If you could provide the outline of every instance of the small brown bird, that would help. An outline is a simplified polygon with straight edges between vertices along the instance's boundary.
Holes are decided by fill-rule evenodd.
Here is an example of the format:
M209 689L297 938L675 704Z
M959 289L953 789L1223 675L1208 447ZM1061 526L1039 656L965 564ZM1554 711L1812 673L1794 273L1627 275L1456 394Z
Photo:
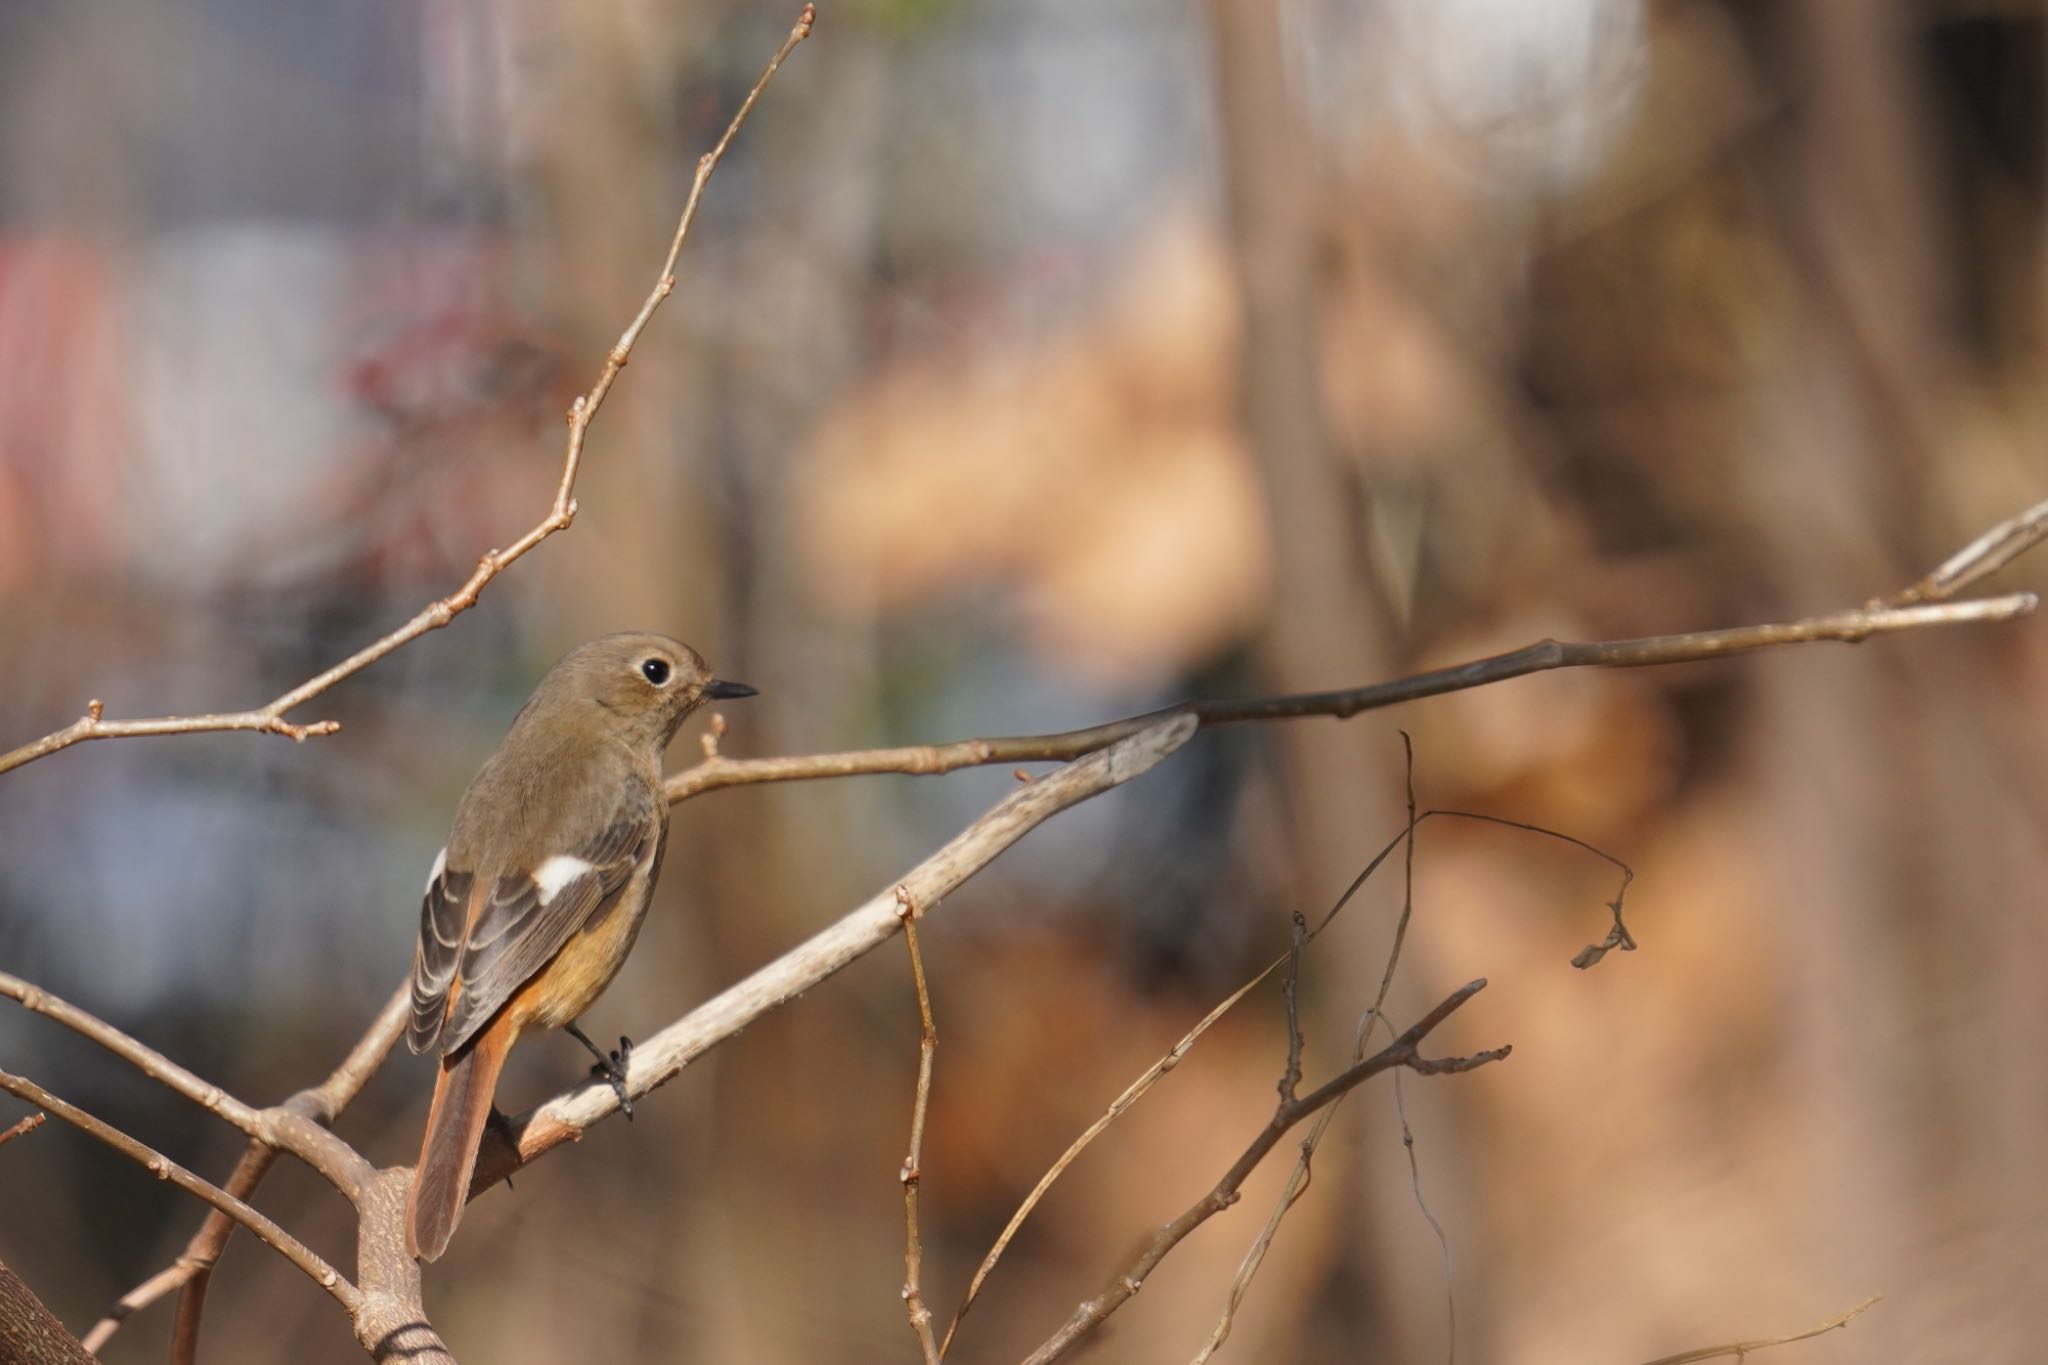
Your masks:
M590 1049L624 1101L624 1053L606 1055L573 1022L612 981L630 950L647 909L662 857L669 805L662 791L662 756L684 719L705 701L754 696L755 688L714 678L695 650L659 634L608 635L573 649L549 671L461 797L448 841L427 882L412 980L408 1045L415 1054L437 1048L441 1063L407 1213L408 1249L429 1262L444 1252L464 1207L496 1083L511 1045L529 1029L564 1028Z

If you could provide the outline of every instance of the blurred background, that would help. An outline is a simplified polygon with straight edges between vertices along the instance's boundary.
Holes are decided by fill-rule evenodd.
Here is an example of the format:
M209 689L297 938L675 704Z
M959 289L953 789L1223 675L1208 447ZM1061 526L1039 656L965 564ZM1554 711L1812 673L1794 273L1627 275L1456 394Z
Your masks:
M727 753L770 754L1064 728L1194 696L1345 686L1519 645L1788 619L1888 593L2047 489L2048 23L2026 0L845 0L824 12L713 182L671 301L593 427L576 526L492 583L478 608L298 712L345 728L304 746L237 734L88 744L0 778L0 962L258 1103L323 1077L407 970L421 883L462 787L542 670L571 643L624 626L672 631L763 696L728 708ZM1049 824L950 900L924 933L941 1041L924 1166L925 1292L943 1321L1002 1221L1066 1142L1400 829L1403 726L1423 801L1545 823L1628 861L1639 950L1581 974L1568 958L1603 933L1613 870L1557 842L1453 821L1423 827L1397 1021L1475 975L1494 983L1437 1036L1443 1052L1513 1042L1511 1062L1402 1092L1446 1261L1414 1198L1389 1085L1365 1087L1336 1124L1221 1357L1249 1361L1445 1360L1531 1362L1623 1361L1810 1326L1882 1292L1851 1331L1786 1349L1805 1362L2033 1359L2048 1262L2044 769L2048 647L2032 621L1628 674L1550 674L1361 718L1205 733L1155 773ZM558 476L563 414L651 283L693 169L795 16L795 3L68 4L0 4L0 748L65 725L96 695L117 718L254 706L394 626L541 515ZM907 962L891 947L723 1046L639 1108L476 1203L426 1289L438 1326L465 1360L907 1361L900 1186L917 1047ZM1015 784L1006 771L723 791L679 807L657 914L588 1031L644 1036L877 891ZM953 1360L1014 1360L1212 1181L1266 1120L1286 1045L1277 983L1251 997L1056 1186L966 1321ZM56 1123L0 1151L0 1254L79 1332L184 1245L199 1206ZM64 1032L3 1010L0 1059L218 1179L241 1139ZM1238 1207L1191 1238L1093 1347L1100 1361L1185 1361L1207 1336L1280 1179L1286 1148ZM202 1349L211 1360L361 1360L334 1305L243 1236L215 1280ZM1401 889L1382 875L1309 954L1303 990L1311 1080L1339 1066L1378 978ZM432 1069L401 1051L339 1126L380 1163L415 1157ZM353 1264L343 1204L287 1162L257 1202L333 1259ZM519 1108L585 1073L573 1041L522 1048L500 1101ZM105 1358L160 1360L169 1304L131 1319ZM2038 556L2002 582L2040 588Z

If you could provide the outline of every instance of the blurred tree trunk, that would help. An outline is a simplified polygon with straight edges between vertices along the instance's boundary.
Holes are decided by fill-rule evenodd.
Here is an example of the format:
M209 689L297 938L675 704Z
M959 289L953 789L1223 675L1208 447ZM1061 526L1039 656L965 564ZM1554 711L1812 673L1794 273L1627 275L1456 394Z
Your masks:
M1947 1285L1902 1303L1886 1332L1896 1357L2001 1356L2017 1341L1998 1322L2010 1285L1941 1265L1962 1255L1981 1265L2023 1261L2022 1249L1984 1245L2007 1235L2011 1193L2037 1183L2016 1165L2011 1134L2040 1122L2038 1099L2020 1116L1991 1068L1958 1060L1993 1055L1998 1037L2038 1035L2042 1007L1986 966L2041 935L2006 888L2024 882L2023 833L2002 819L1951 820L1949 795L2013 784L1981 716L1955 716L1943 699L1998 694L1985 641L1910 641L1880 657L1823 655L1759 673L1761 762L1805 779L1767 785L1797 991L1787 1002L1785 1100L1809 1146L1800 1159L1813 1174L1802 1222L1835 1230L1838 1253L1817 1293L1852 1298L1866 1286ZM1961 397L1929 150L1914 9L1890 0L1807 0L1789 17L1787 64L1807 87L1802 134L1789 148L1787 240L1806 253L1797 277L1808 285L1794 361L1765 402L1750 468L1780 591L1797 607L1853 598L1918 574L1966 529L1943 515L1941 467Z
M1273 540L1273 601L1262 649L1263 682L1270 691L1302 691L1356 683L1391 672L1386 611L1371 582L1362 538L1369 490L1359 488L1340 455L1322 400L1320 339L1330 246L1324 227L1318 148L1289 83L1282 7L1273 0L1210 0L1207 7L1230 242L1242 323L1237 398L1243 429L1263 471ZM1290 837L1288 903L1307 912L1330 901L1402 819L1388 789L1399 762L1383 723L1312 723L1276 729ZM1418 1360L1434 1348L1434 1297L1386 1252L1376 1190L1357 1188L1355 1170L1321 1195L1359 1210L1353 1255L1334 1248L1328 1262L1363 1282L1347 1295L1359 1355ZM1338 922L1316 951L1329 972L1370 972L1387 951L1389 925L1357 912ZM1340 1055L1356 1025L1353 993L1333 989L1315 993L1326 1005L1310 1023L1324 1057ZM1304 1331L1298 1304L1292 1313L1251 1315L1238 1331L1263 1323L1273 1332ZM1254 1358L1293 1358L1285 1339L1241 1346ZM1332 1148L1318 1172L1342 1169ZM1430 1314L1403 1312L1403 1305L1432 1303Z

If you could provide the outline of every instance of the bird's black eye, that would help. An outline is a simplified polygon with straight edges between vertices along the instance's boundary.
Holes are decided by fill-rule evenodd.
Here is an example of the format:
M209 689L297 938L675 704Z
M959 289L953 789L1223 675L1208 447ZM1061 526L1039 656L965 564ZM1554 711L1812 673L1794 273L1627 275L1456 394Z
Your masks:
M661 686L667 683L671 676L671 666L666 660L659 657L651 657L642 662L640 670L645 678L654 686Z

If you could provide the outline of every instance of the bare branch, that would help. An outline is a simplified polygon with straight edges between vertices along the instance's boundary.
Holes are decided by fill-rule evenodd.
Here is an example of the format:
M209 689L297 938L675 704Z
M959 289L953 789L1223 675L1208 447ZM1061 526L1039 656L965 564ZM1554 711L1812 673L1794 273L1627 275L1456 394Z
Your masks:
M942 1357L949 1348L961 1322L1019 1228L1055 1182L1094 1139L1140 1099L1161 1078L1179 1064L1202 1034L1288 959L1281 957L1214 1007L1163 1056L1114 1099L1105 1111L1063 1152L1023 1200L978 1267L940 1345Z
M353 1314L363 1298L357 1288L317 1255L266 1216L125 1133L61 1099L23 1077L0 1070L0 1088L60 1118L145 1167L152 1174L174 1184L236 1220L297 1267Z
M47 1115L37 1111L26 1116L0 1133L0 1146L37 1129L46 1121Z
M1341 1101L1322 1110L1299 1145L1297 1160L1262 1228L1240 1262L1221 1313L1207 1340L1190 1365L1204 1365L1228 1339L1237 1313L1285 1218L1311 1184L1313 1159L1338 1112ZM1402 906L1374 1002L1362 1018L1356 1032L1353 1061L1362 1059L1374 1025L1384 1022L1384 1006L1398 963L1412 915L1416 832L1420 821L1414 779L1414 751L1411 735L1402 730L1406 824L1397 841L1404 855ZM1292 1100L1300 1076L1299 1059L1301 1041L1295 997L1298 987L1301 919L1297 914L1296 946L1290 958L1287 982L1289 1056L1281 1092L1283 1100ZM1364 871L1354 887L1377 867L1394 845L1390 844ZM1400 1074L1394 1077L1398 1098Z
M28 1010L56 1021L133 1065L145 1075L219 1117L258 1141L294 1152L346 1194L350 1194L370 1170L368 1163L340 1138L288 1111L255 1109L92 1014L8 973L0 973L0 997L12 998Z
M1510 652L1405 677L1342 690L1229 700L1198 700L1078 730L814 755L740 759L714 755L666 779L671 803L720 788L763 782L806 780L884 773L934 775L974 766L1044 760L1065 761L1090 753L1168 718L1190 714L1202 726L1323 716L1342 719L1369 711L1545 671L1579 667L1628 668L1707 660L1768 648L1827 641L1857 643L1873 635L1942 625L2013 620L2031 613L2039 603L2034 593L2018 593L1995 598L1897 608L1869 607L1799 621L1604 642L1543 641Z
M382 1365L454 1365L453 1358L428 1321L423 1308L421 1266L405 1247L404 1210L414 1171L407 1167L380 1169L363 1191L359 1209L357 1265L364 1303L353 1319L356 1339Z
M1393 939L1374 1002L1358 1035L1361 1054L1365 1040L1370 1038L1372 1021L1383 1020L1385 1003L1398 965L1413 912L1414 860L1419 820L1414 779L1414 756L1412 739L1404 729L1401 733L1404 755L1405 806L1407 814L1403 843L1403 897Z
M15 1000L24 1009L57 1022L126 1061L148 1076L253 1136L262 1128L257 1111L94 1015L8 973L0 972L0 996Z
M1424 1038L1488 983L1482 978L1466 984L1444 1000L1379 1053L1353 1065L1303 1098L1280 1102L1270 1120L1214 1187L1150 1239L1145 1248L1094 1297L1083 1301L1064 1324L1026 1359L1026 1365L1040 1365L1061 1358L1140 1290L1160 1261L1198 1226L1237 1202L1243 1181L1295 1124L1319 1111L1371 1077L1397 1065L1428 1075L1462 1073L1510 1056L1510 1045L1466 1056L1434 1059L1422 1057L1417 1049Z
M1947 600L1966 587L1991 575L2048 537L2048 500L2044 500L1980 535L1927 575L1899 592L1872 604L1899 607L1923 602Z
M1111 1102L1105 1111L1061 1154L1020 1204L979 1265L941 1343L941 1356L948 1351L963 1319L1017 1232L1054 1184L1086 1148L1184 1058L1202 1034L1260 984L1290 961L1291 953L1278 957L1218 1004L1168 1051ZM1633 874L1626 864L1588 843L1536 825L1449 809L1429 809L1413 815L1414 827L1438 817L1471 819L1545 835L1584 849L1619 868L1624 876L1614 900L1608 903L1619 928L1622 901ZM1305 935L1310 942L1327 929L1387 858L1410 841L1410 827L1405 829L1381 848ZM1282 1199L1289 1204L1306 1188L1307 1170L1299 1165ZM1305 1143L1311 1151L1335 1114L1328 1109L1318 1117ZM1281 1212L1276 1211L1263 1238L1268 1240ZM1356 1055L1363 1057L1362 1042Z
M633 1048L626 1078L628 1097L635 1099L668 1081L695 1057L887 941L902 927L894 885L834 924ZM1038 824L1062 810L1142 775L1185 743L1197 727L1191 716L1169 718L1015 791L899 880L927 917L940 901ZM618 1097L607 1083L583 1083L510 1122L518 1149L499 1136L487 1136L472 1186L471 1197L544 1152L574 1139L618 1107Z
M199 1321L210 1276L236 1225L231 1218L215 1209L208 1216L175 1261L126 1293L84 1336L86 1350L98 1352L129 1316L171 1292L183 1290L173 1332L171 1359L174 1365L186 1365L195 1358ZM300 1091L264 1114L288 1113L319 1124L330 1124L348 1107L389 1052L402 1030L409 1008L409 984L403 982L341 1065L321 1085ZM275 1161L280 1149L260 1138L253 1138L222 1188L242 1201L248 1201Z
M402 626L261 707L239 712L121 721L103 720L103 703L95 698L75 723L0 756L0 774L79 743L98 739L222 731L250 731L282 734L296 741L334 733L340 726L332 719L297 725L284 719L286 714L432 630L443 627L475 604L485 586L514 562L571 523L579 510L573 492L589 427L652 316L676 286L675 267L706 184L767 85L792 50L812 32L816 8L806 4L800 18L751 90L716 146L699 160L692 186L658 278L629 325L608 353L596 382L572 402L567 414L568 434L556 493L548 513L507 547L486 551L466 581L450 594L427 605Z
M1457 1313L1455 1278L1455 1258L1445 1229L1430 1207L1424 1192L1414 1134L1406 1113L1402 1074L1397 1071L1393 1078L1394 1101L1403 1146L1410 1168L1413 1200L1438 1243L1444 1276L1446 1324L1446 1359L1449 1365L1456 1365Z
M410 983L402 981L367 1031L336 1070L318 1086L296 1093L277 1108L315 1123L331 1125L348 1106L387 1057L402 1032L410 1012ZM178 1265L187 1268L174 1322L171 1365L191 1365L196 1358L199 1326L212 1271L231 1236L234 1223L217 1214L210 1214L180 1256ZM249 1198L274 1162L277 1148L252 1140L230 1177L227 1189L243 1198ZM360 1183L353 1194L360 1210L365 1196Z
M916 928L917 904L906 888L896 889L900 917L910 958L920 1020L920 1055L908 1152L899 1175L904 1190L906 1231L906 1276L902 1294L911 1327L919 1343L926 1365L938 1365L940 1356L931 1325L932 1315L921 1293L922 1251L918 1218L918 1191L921 1179L921 1154L936 1045L936 1034Z
M1772 1338L1735 1342L1692 1350L1657 1358L1645 1365L1683 1365L1732 1356L1739 1360L1751 1353L1805 1340L1845 1327L1853 1319L1880 1301L1883 1295L1874 1295L1829 1321L1804 1331Z

